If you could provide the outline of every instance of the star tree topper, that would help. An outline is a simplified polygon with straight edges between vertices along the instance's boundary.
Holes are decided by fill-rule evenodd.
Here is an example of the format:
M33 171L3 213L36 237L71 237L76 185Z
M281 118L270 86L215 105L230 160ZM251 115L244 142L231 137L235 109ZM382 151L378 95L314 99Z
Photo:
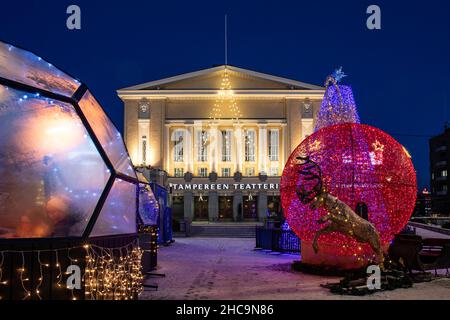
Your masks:
M348 77L347 76L342 70L342 65L340 68L335 70L332 75L332 77L337 81L335 82L340 82L344 77Z

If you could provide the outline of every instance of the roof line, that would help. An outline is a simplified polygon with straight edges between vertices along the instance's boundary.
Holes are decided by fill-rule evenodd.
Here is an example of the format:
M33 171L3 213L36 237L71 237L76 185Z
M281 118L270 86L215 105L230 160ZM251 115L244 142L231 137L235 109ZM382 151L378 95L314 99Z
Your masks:
M293 86L298 87L314 90L323 90L324 87L319 86L285 78L271 75L246 69L241 68L228 65L220 65L220 66L204 69L192 72L185 73L175 76L165 78L158 80L148 82L141 84L128 87L120 89L117 91L136 90L142 90L149 87L156 87L161 85L186 79L207 74L213 72L228 69L239 73L243 73L257 78L261 78L272 81L282 83Z

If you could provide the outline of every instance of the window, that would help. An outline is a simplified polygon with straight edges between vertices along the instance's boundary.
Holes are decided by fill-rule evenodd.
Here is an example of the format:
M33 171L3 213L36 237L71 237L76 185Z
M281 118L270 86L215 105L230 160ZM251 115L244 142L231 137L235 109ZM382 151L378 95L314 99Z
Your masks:
M230 130L225 130L221 132L222 134L222 161L225 162L230 162L231 160L231 147L232 131Z
M248 167L250 168L246 168L245 173L246 176L254 176L255 174L255 169L252 167Z
M174 176L177 177L183 177L184 175L184 169L182 168L175 168L174 171Z
M177 130L173 132L174 150L174 159L173 157L174 162L183 162L184 156L183 139L184 141L184 132L181 130Z
M269 171L269 175L272 176L278 176L278 167L270 167Z
M447 170L442 170L441 173L442 178L443 177L447 177L448 173L447 174Z
M448 189L447 185L443 185L442 187L442 191L445 193L447 193Z
M251 129L249 130L245 130L244 138L245 148L245 161L248 162L254 162L255 160L255 152L256 138L256 134L255 130Z
M272 161L278 161L279 159L279 129L270 129L268 133L269 135L269 144L268 148L269 154L269 160Z
M207 132L203 130L200 130L196 132L196 141L197 157L197 161L200 162L206 162L208 157L207 156L208 150L207 148L208 136Z
M203 167L199 168L198 169L198 176L203 177L207 177L208 175L207 168Z
M147 136L143 135L145 136L142 136L141 140L142 158L142 163L145 164L146 164L147 158Z
M230 177L231 175L231 169L229 168L223 168L221 169L222 177Z

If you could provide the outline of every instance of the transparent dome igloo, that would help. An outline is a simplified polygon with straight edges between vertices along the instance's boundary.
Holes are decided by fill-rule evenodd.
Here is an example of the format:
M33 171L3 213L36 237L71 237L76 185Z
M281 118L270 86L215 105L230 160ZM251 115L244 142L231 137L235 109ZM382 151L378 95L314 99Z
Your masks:
M32 238L91 237L135 233L138 206L137 195L138 181L127 151L120 134L87 87L34 54L0 41L0 234L0 238Z

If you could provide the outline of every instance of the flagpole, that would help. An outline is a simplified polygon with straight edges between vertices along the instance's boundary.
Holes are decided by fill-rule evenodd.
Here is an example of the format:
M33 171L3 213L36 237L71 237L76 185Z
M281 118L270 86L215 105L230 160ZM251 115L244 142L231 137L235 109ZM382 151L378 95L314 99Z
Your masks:
M224 38L225 46L225 66L227 66L228 62L228 54L227 50L228 45L227 40L227 15L225 15L224 25L225 29L225 40Z

